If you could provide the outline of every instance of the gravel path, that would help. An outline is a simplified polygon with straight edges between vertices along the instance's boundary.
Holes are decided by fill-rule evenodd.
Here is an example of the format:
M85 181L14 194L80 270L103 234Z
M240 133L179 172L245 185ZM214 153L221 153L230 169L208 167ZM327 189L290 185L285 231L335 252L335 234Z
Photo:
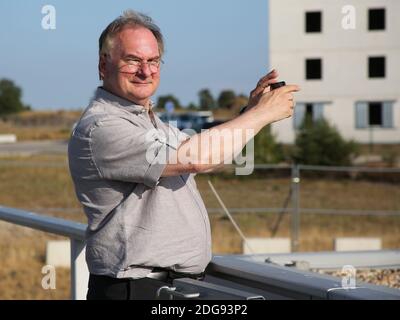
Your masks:
M368 283L373 284L387 286L394 288L400 289L400 269L369 269L367 270L357 270L356 275L356 280L359 281ZM341 271L332 271L318 270L319 273L324 274L328 274L337 277L341 278L342 276Z

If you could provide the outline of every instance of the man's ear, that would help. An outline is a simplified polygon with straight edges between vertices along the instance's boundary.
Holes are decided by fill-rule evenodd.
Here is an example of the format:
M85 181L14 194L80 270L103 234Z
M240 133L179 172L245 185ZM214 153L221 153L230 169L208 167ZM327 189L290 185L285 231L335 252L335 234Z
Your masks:
M99 80L103 80L104 78L106 66L106 62L107 56L106 54L101 54L99 58L98 68L99 76Z

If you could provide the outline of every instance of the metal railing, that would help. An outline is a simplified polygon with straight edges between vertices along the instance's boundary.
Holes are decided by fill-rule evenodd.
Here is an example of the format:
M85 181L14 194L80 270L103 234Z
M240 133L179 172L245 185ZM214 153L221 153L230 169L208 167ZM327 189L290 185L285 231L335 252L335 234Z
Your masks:
M304 180L304 176L311 172L315 172L327 174L337 172L357 175L357 173L373 174L375 173L388 175L389 174L400 174L400 168L386 168L347 166L325 166L294 164L285 164L281 165L273 164L256 164L254 168L261 171L270 170L286 170L288 177L289 193L287 197L285 205L281 207L265 207L240 208L231 207L227 202L227 207L232 214L241 213L278 213L277 223L272 230L274 236L279 227L279 224L284 214L290 214L291 249L294 252L299 251L300 235L301 231L300 226L301 218L302 214L350 215L369 216L400 216L400 210L388 210L345 208L340 209L333 207L310 208L302 206L302 201L301 190ZM45 168L48 167L66 167L68 163L48 162L27 162L19 163L18 161L0 160L0 166L37 167ZM82 213L82 210L77 208L41 208L30 208L26 210L35 210L39 212L53 212L51 211L74 213ZM209 213L224 213L221 208L206 207ZM233 165L228 167L236 168Z
M330 276L321 275L278 265L274 263L266 263L264 255L246 256L214 256L209 266L207 273L211 279L207 282L212 283L212 276L220 283L230 279L232 288L242 288L246 284L251 292L257 292L270 299L357 299L400 299L400 291L385 287L367 284L348 290L340 287L340 280ZM7 207L0 206L0 220L42 231L71 238L71 298L77 300L84 300L86 296L88 279L89 275L85 259L85 237L86 225L58 218L43 216L35 213ZM389 254L390 265L398 265L398 251L374 254ZM327 259L323 257L315 256L318 261ZM271 255L272 259L278 261L280 257ZM334 259L338 257L336 253L330 253ZM296 257L291 255L291 259Z
M400 210L361 210L316 208L302 208L300 202L300 194L301 178L302 172L311 171L319 172L370 173L393 173L400 174L400 168L365 167L347 166L330 166L308 165L299 164L285 165L264 164L254 165L254 169L283 169L290 170L291 173L288 203L292 203L290 207L278 208L229 208L230 212L234 213L247 212L280 212L281 215L285 213L291 213L291 251L295 252L299 251L300 238L300 219L301 213L328 214L353 215L368 215L391 216L400 216ZM220 212L221 210L212 208L209 212Z
M288 206L280 208L229 208L230 213L255 212L260 213L267 212L291 213L291 243L292 251L295 252L299 250L300 227L300 218L302 213L358 215L369 215L396 216L400 215L400 210L362 210L348 209L306 208L302 207L300 203L301 198L300 194L301 182L305 172L315 171L316 172L347 172L386 173L400 173L400 168L336 167L301 165L255 165L256 170L270 170L281 169L291 171L289 183L290 185L290 193L288 196ZM84 299L86 294L86 286L88 278L88 273L84 254L86 225L62 219L39 215L32 212L6 207L0 206L0 219L5 221L35 229L63 236L70 238L71 244L71 297L74 299ZM66 163L31 163L1 160L0 165L13 166L54 167L66 167ZM34 208L37 212L54 211L61 211L82 212L81 209L73 208ZM208 213L221 212L220 208L208 208Z
M71 242L71 299L76 300L82 300L86 299L87 286L89 275L85 259L85 237L86 225L81 223L66 220L52 217L44 216L31 212L0 206L0 220L42 231L62 236L68 237Z
M294 164L291 166L292 178L291 176L292 206L291 233L291 248L293 252L299 251L299 247L300 215L301 211L300 207L300 193L301 171L309 171L332 172L355 172L378 173L400 173L400 168L372 168L368 167L334 166L324 166L310 165ZM353 213L365 214L366 210L354 210ZM400 214L400 210L388 213L396 215ZM343 211L339 210L330 210L336 212L335 211L343 214ZM317 212L322 209L313 209ZM379 212L380 215L383 212Z
M329 253L311 253L279 255L260 254L256 255L246 255L214 256L206 273L215 278L218 284L223 284L226 280L231 286L240 285L240 290L246 290L263 296L267 300L280 300L284 299L309 300L400 300L400 290L394 288L357 281L352 286L346 286L346 276L342 279L309 271L287 266L285 262L295 262L303 259L312 260L310 264L315 266L315 260L320 264L329 257L330 262L334 261L339 257L340 262L348 264L356 262L360 258L353 258L360 254L364 256L360 261L368 265L372 261L364 258L372 256L384 262L388 256L390 263L398 266L399 251L377 252L363 252L365 253L348 252L346 258L344 253L333 252ZM373 263L379 265L379 260Z

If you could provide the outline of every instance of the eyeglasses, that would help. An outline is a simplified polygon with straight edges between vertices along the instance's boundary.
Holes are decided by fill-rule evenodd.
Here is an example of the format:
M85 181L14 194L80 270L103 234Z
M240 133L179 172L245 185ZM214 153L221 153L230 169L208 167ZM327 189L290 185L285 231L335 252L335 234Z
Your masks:
M158 72L162 63L165 63L160 59L159 58L150 60L147 61L139 59L130 59L126 61L127 63L121 67L120 66L120 71L126 73L134 73L138 71L144 64L148 64L147 65L152 73L154 73Z

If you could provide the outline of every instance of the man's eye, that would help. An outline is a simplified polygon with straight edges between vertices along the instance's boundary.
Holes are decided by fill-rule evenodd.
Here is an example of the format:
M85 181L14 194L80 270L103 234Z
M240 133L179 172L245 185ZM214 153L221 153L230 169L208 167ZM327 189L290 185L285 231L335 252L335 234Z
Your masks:
M130 64L136 65L140 65L141 63L141 61L137 59L127 59L127 62Z

